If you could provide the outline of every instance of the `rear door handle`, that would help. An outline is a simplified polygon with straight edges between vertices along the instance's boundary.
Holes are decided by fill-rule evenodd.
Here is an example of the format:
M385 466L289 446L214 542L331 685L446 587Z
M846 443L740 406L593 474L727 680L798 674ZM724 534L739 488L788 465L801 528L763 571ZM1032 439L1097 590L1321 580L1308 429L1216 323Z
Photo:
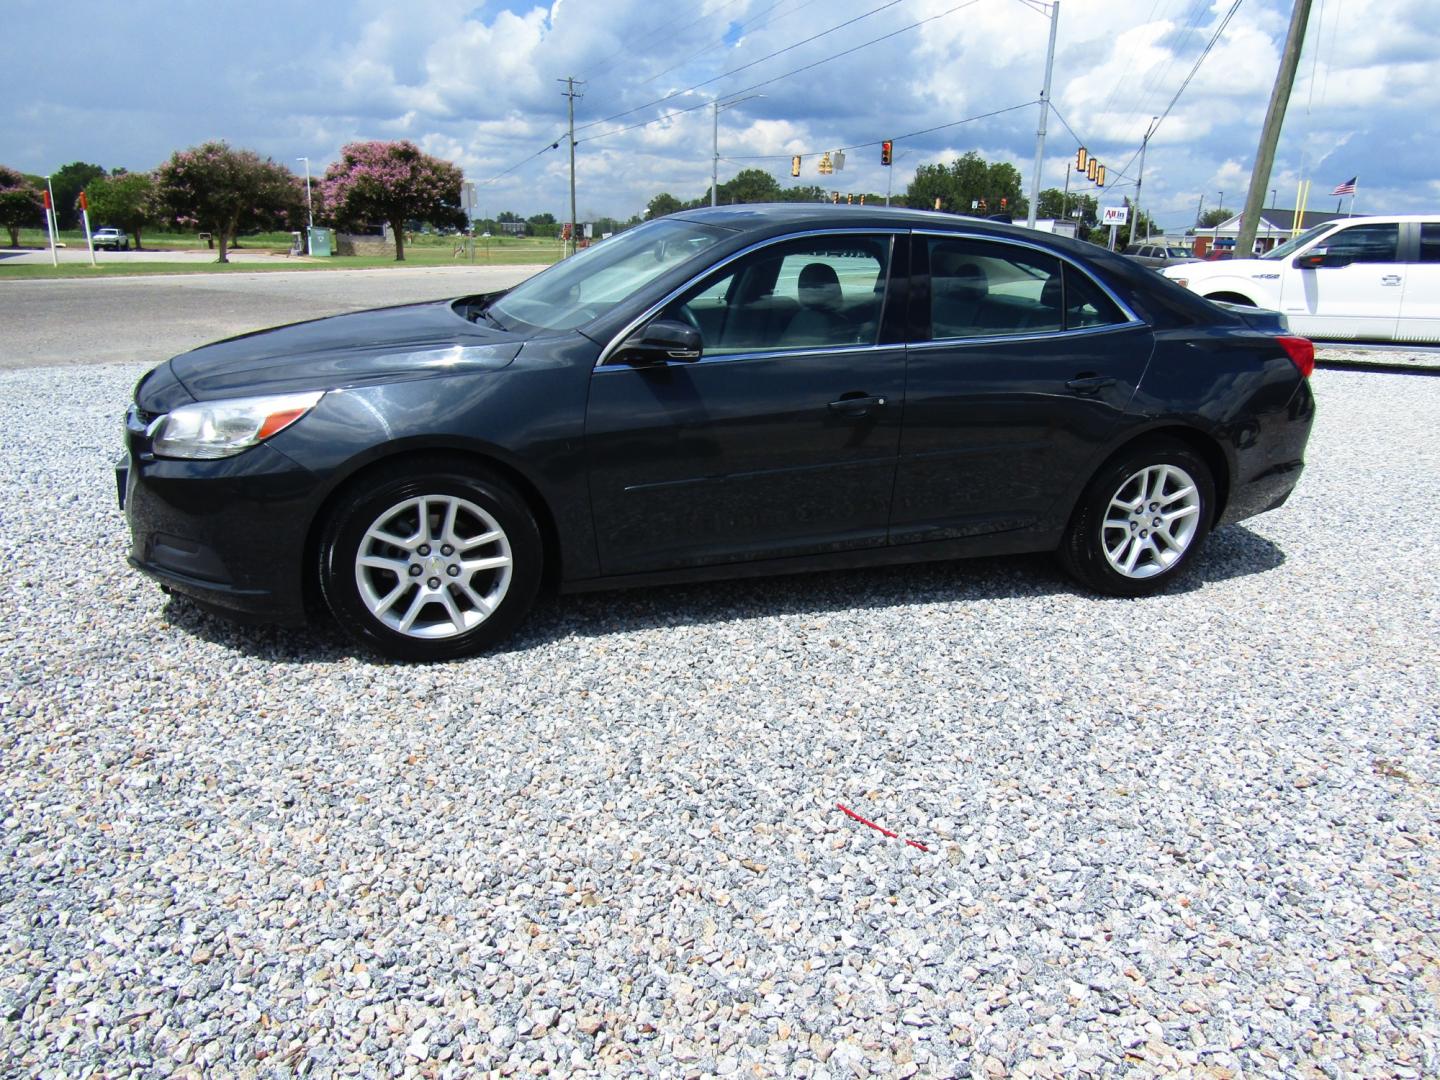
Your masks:
M1093 394L1104 388L1114 385L1117 381L1114 377L1098 376L1080 376L1066 382L1066 388L1077 394Z
M867 415L871 408L886 405L886 399L882 396L848 396L828 403L828 408L843 415L855 417L861 417Z

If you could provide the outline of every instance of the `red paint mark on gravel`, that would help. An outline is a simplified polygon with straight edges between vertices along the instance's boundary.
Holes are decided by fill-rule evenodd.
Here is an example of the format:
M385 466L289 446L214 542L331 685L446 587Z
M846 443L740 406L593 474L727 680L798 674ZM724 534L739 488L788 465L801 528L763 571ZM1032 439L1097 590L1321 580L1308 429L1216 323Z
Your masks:
M901 839L898 834L879 825L863 817L842 804L836 803L837 808L849 817L881 833L888 838ZM912 840L906 839L902 841L907 845L928 853L928 847L922 843Z

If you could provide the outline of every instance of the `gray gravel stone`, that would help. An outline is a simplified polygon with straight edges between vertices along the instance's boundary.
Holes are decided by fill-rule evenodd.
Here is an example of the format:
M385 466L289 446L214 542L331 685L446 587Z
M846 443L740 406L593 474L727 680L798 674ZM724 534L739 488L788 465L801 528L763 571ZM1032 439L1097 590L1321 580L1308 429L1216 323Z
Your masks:
M0 1072L25 1075L470 1076L492 1068L508 1075L1093 1076L1118 1074L1416 1076L1440 1074L1437 671L1440 381L1322 370L1310 468L1287 507L1215 535L1194 576L1159 598L1127 602L1079 594L1040 556L547 600L511 645L490 656L432 668L377 664L329 627L301 633L218 622L128 571L110 471L134 368L74 368L0 373L9 472L0 494L0 554L8 571L0 679ZM837 802L931 849L922 853L841 815Z

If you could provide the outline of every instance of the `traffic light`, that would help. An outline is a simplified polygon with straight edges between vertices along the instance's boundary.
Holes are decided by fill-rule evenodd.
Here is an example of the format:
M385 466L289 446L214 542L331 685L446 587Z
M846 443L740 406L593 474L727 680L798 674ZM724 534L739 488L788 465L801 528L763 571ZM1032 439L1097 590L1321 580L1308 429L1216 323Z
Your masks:
M1106 168L1103 164L1098 166L1096 180L1097 186L1103 187L1105 183Z
M1008 198L1002 196L1000 200L1000 207L1002 211L1008 208Z
M853 193L849 193L851 194L847 194L847 205L853 205L854 201L854 197Z
M800 176L801 170L801 155L795 155L792 157L791 170L792 177L796 177Z
M938 212L941 208L941 204L942 200L940 196L936 196L934 202L934 209Z
M1098 164L1097 160L1093 158L1088 158L1086 173L1087 178L1093 182L1096 179Z
M864 206L866 197L865 194L861 194L860 197L859 202L861 206Z
M838 204L840 196L840 193L837 191L832 191L832 203Z
M882 166L888 166L892 165L893 155L893 143L890 139L881 142L881 162Z
M1084 147L1080 147L1077 153L1076 164L1077 171L1082 172L1086 172L1089 159L1088 151Z

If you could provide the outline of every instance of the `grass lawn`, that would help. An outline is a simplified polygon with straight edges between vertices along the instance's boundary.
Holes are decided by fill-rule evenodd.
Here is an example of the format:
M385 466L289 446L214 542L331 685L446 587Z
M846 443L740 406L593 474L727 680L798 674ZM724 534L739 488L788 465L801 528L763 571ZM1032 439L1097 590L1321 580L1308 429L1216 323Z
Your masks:
M474 258L456 254L458 238L421 235L407 238L405 262L397 263L392 255L336 256L328 258L297 258L271 264L195 262L107 262L102 252L98 268L85 263L62 263L58 268L47 265L7 265L0 259L0 279L73 278L146 275L151 274L347 270L383 267L548 264L559 260L561 243L553 239L499 237L475 240ZM141 233L145 251L158 252L169 250L193 252L207 248L194 234ZM289 233L274 233L245 237L231 251L284 254L289 251ZM43 248L48 245L43 230L21 229L21 247ZM69 250L86 250L83 232L66 230L59 235Z

